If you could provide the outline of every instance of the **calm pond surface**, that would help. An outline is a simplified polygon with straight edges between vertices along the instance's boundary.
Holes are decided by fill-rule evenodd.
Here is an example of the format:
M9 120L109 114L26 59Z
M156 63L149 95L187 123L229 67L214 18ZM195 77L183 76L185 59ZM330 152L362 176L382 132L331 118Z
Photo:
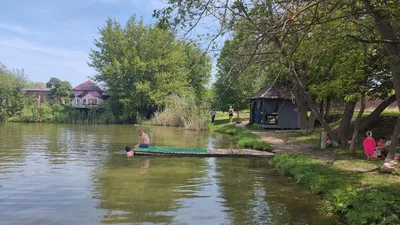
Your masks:
M136 127L131 125L63 125L41 124L0 124L0 224L64 225L119 224L189 224L202 225L225 224L272 224L276 225L291 224L301 225L338 224L337 217L320 214L321 201L301 187L290 182L270 166L267 159L245 158L194 158L138 157L132 160L125 159L124 147L128 144L133 145L137 142ZM151 135L153 145L181 147L233 147L232 141L221 136L213 137L205 132L196 132L167 127L140 127Z

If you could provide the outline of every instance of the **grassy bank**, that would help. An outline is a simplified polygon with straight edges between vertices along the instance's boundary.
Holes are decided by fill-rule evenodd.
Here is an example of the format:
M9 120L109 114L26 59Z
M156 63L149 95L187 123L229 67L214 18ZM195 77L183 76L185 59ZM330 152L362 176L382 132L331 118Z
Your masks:
M296 182L304 185L309 188L312 192L320 195L324 198L329 201L329 209L333 212L343 214L349 224L355 225L368 224L400 224L399 216L400 214L400 182L390 175L382 175L378 173L376 169L380 162L369 162L361 160L337 160L332 163L322 160L309 157L292 154L276 154L272 162L279 168L282 173L293 177Z
M235 139L239 148L249 148L257 150L267 151L271 151L272 149L271 145L262 141L259 137L243 129L238 128L233 125L229 124L224 124L226 125L220 125L214 126L212 127L212 131L227 134L234 136Z

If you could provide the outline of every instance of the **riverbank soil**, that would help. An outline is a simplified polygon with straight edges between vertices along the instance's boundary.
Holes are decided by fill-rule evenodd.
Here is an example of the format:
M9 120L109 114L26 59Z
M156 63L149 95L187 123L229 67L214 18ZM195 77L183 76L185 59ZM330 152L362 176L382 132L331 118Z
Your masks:
M293 139L300 134L298 131L285 131L263 130L251 130L246 128L247 122L235 125L239 128L246 129L250 132L260 137L263 141L272 145L272 150L276 153L292 153L309 156L314 156L322 159L329 160L334 160L338 158L342 158L344 156L339 156L331 151L327 150L321 150L315 151L315 144L311 142L298 142Z

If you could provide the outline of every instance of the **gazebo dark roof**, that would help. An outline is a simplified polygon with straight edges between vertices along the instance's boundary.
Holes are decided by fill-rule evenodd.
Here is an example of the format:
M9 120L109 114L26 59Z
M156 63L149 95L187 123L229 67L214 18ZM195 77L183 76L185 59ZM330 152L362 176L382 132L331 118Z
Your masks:
M280 85L274 85L272 86L267 86L263 88L254 94L250 99L292 99L292 94L284 86Z
M97 85L92 82L92 81L89 80L81 84L74 88L72 89L75 91L102 91Z

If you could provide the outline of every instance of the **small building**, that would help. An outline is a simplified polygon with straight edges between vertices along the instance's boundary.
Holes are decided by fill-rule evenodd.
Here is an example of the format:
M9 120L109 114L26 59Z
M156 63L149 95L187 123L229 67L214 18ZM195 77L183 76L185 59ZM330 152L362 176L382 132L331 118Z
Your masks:
M291 93L284 86L278 85L274 85L265 87L256 93L250 99L250 124L255 124L263 126L264 128L283 129L299 129L300 127L299 118L296 105Z
M50 89L41 87L42 86L37 85L32 88L26 89L24 89L26 95L32 97L37 101L38 105L42 104L50 99Z
M101 89L95 84L91 81L89 80L73 88L74 94L74 99L72 105L73 107L80 108L89 108L89 107L98 105L104 102L105 98L102 89Z

